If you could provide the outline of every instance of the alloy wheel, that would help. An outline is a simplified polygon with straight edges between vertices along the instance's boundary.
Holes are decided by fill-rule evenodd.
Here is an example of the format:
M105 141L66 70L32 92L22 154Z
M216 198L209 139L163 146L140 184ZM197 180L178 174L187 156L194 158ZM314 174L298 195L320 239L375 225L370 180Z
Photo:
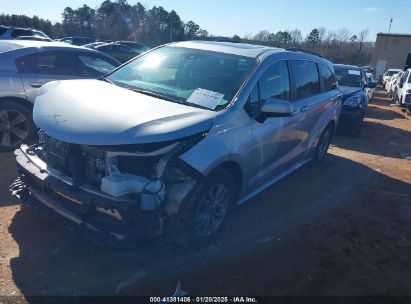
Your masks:
M322 134L319 140L318 146L317 157L320 160L324 158L326 153L327 152L331 136L331 132L329 128L327 128Z
M202 237L206 237L211 235L216 232L221 225L227 213L229 206L230 198L229 191L228 187L224 184L213 184L208 190L199 204L195 216L194 227L198 235Z
M29 131L29 123L27 117L20 112L15 110L2 110L0 113L0 145L6 147L16 146L21 143L27 138Z

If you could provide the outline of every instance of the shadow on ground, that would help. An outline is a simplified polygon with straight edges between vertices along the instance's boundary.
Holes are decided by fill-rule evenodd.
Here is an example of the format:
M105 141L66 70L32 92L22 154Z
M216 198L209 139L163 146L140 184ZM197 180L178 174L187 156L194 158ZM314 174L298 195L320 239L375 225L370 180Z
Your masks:
M124 252L97 248L75 238L69 233L55 226L28 208L23 208L15 216L9 230L20 249L20 255L10 261L14 281L24 295L106 295L119 294L142 295L172 295L178 280L182 282L182 289L193 295L350 295L411 294L409 290L411 259L411 213L410 204L411 186L375 171L366 166L341 157L330 155L324 163L318 166L308 165L258 195L235 211L218 243L205 249L188 251L160 245L152 247L141 243L141 248Z
M367 112L367 117L370 118L380 120L404 119L407 119L406 115L404 114L393 111L387 110L379 107L373 106L371 103L368 107Z
M0 197L2 198L0 201L0 207L12 205L17 204L16 198L12 197L9 190L9 186L13 182L17 175L16 166L14 165L10 166L10 163L14 162L14 157L12 152L7 153L0 153Z
M335 136L333 140L333 144L338 147L344 149L381 156L395 158L406 158L407 156L411 156L411 140L404 142L404 139L411 139L411 132L402 129L396 128L383 124L366 120L363 123L363 128L360 137L356 138L345 136ZM371 115L367 112L367 116Z

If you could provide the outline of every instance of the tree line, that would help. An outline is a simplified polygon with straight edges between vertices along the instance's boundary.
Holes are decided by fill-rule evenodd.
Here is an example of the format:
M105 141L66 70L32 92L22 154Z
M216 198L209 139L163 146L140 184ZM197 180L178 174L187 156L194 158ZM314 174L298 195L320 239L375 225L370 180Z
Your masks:
M261 31L254 35L245 35L242 39L236 35L232 37L233 40L242 42L255 43L276 47L285 48L292 48L294 47L308 50L322 55L334 63L338 63L358 65L366 65L370 63L375 43L366 41L369 34L368 29L365 29L356 34L344 28L337 31L328 31L325 27L320 27L312 30L309 34L304 37L299 29L280 31L276 33L271 33L267 30Z
M175 10L167 11L161 6L154 6L148 9L139 2L134 5L130 5L126 0L105 0L97 8L92 8L85 4L77 8L66 7L62 13L62 21L53 23L48 20L41 19L37 16L30 17L22 15L9 15L4 13L0 15L0 24L5 25L21 27L29 27L41 30L53 38L61 38L67 36L84 36L96 39L109 40L129 40L138 41L152 45L158 45L173 41L177 41L199 39L203 39L209 36L208 32L193 21L183 22Z
M363 30L355 35L346 29L341 29L335 32L322 27L316 28L304 37L299 29L270 32L266 30L261 31L254 35L223 37L210 36L208 32L193 21L184 22L175 10L167 11L161 6L154 6L148 9L138 1L135 5L128 4L127 0L105 0L97 8L92 8L85 4L77 8L66 7L63 11L61 22L54 23L36 16L30 17L22 15L16 15L0 14L0 24L22 27L29 27L41 30L53 38L59 38L67 36L87 36L95 39L110 40L130 40L142 42L154 46L174 41L202 39L207 40L225 40L285 48L297 47L322 54L326 58L335 63L341 63L361 65L367 65L371 60L374 44L366 41L368 30Z

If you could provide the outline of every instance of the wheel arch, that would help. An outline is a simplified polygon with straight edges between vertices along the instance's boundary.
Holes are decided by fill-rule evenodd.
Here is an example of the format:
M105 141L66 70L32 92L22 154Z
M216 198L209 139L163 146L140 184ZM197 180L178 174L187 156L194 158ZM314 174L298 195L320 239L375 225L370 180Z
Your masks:
M243 184L243 172L241 167L236 161L230 160L229 161L225 161L219 164L214 170L218 168L220 168L224 169L232 176L234 181L237 188L237 198L235 199L238 199L241 193Z
M10 96L8 97L0 97L0 104L1 104L5 102L14 102L20 104L24 106L31 112L33 111L33 103L30 102L23 98Z

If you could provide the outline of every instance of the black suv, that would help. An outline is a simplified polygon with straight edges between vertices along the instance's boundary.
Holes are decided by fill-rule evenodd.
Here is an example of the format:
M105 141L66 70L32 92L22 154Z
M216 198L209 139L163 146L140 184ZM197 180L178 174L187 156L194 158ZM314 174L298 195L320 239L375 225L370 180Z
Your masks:
M343 94L343 99L339 125L338 126L338 131L352 136L359 136L362 128L363 120L368 103L368 98L365 92L365 88L376 88L376 82L366 82L366 79L364 71L361 67L350 65L335 64L334 68L338 83L340 92Z

